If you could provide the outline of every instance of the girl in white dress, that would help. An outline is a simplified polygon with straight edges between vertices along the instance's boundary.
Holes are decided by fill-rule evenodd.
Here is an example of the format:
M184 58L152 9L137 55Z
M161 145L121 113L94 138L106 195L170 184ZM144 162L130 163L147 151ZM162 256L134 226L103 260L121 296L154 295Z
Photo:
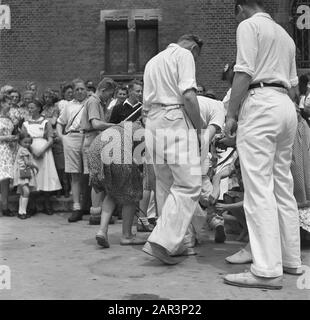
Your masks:
M42 107L41 103L37 101L33 101L28 106L31 119L25 122L24 122L22 130L26 131L33 138L33 142L31 146L32 153L34 156L35 163L39 170L38 174L36 176L37 191L43 191L45 199L44 203L45 205L45 213L49 215L53 214L53 211L50 200L50 192L58 190L62 188L58 177L51 148L53 143L53 130L48 120L41 116Z

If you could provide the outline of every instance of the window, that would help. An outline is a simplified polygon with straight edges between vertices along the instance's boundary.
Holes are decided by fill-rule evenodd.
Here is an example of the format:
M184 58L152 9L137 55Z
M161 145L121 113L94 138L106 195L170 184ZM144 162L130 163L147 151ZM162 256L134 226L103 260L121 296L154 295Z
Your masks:
M111 75L137 74L141 75L144 71L146 63L154 56L158 53L158 23L161 19L161 14L159 9L138 10L109 10L101 11L101 20L105 25L106 34L105 45L105 71Z
M106 27L106 53L105 57L106 67L106 71L109 73L119 74L128 72L128 31L126 23L114 22L107 22Z
M143 73L146 63L154 56L158 53L158 25L157 21L152 21L148 23L144 21L137 21L136 26L136 71Z
M309 0L303 0L295 1L297 0L291 2L291 21L293 25L293 37L295 41L297 49L297 57L296 55L297 63L297 67L302 69L305 68L310 68L310 29L301 29L297 27L297 21L300 16L297 12L299 7L303 5L309 6Z

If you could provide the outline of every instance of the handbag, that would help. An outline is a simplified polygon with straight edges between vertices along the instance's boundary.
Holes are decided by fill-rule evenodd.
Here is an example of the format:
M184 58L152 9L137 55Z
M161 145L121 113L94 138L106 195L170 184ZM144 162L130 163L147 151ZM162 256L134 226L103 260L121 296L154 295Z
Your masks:
M31 168L28 167L24 169L20 169L20 179L31 179L32 175L32 173Z

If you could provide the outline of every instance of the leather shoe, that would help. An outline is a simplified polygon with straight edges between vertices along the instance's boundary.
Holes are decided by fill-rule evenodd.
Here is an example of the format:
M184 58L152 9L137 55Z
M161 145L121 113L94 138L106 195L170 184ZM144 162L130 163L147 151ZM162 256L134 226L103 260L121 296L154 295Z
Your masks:
M241 249L240 251L233 255L226 258L225 261L231 264L247 264L252 262L252 254L248 251L245 249Z
M77 222L81 220L82 220L83 214L81 211L77 210L78 211L73 211L71 216L68 218L68 222L71 223Z
M236 274L230 274L225 276L224 279L224 283L231 285L240 287L255 288L263 289L276 290L282 289L283 285L282 284L283 277L269 278L258 277L253 274L254 273L248 272L244 273Z
M89 219L89 225L100 225L101 221L101 216L95 216L91 215Z
M152 243L148 242L147 241L142 250L146 253L158 259L165 264L170 265L175 265L183 261L183 260L180 259L176 257L172 257L172 256L168 254L165 248L159 245Z
M109 243L107 237L105 237L105 236L101 234L97 234L96 236L97 244L102 247L105 248L110 248L110 244Z

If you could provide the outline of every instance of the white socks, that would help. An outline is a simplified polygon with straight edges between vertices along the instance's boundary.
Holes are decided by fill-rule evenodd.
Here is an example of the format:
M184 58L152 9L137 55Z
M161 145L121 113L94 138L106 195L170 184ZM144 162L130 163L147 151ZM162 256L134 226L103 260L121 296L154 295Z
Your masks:
M19 202L19 212L17 212L21 215L25 215L26 213L27 206L28 204L29 198L25 198L21 196L20 195Z
M81 210L81 206L80 203L73 203L73 211L77 211Z
M90 210L90 214L93 216L101 216L101 214L102 208L100 207L94 208L96 207L91 207Z

